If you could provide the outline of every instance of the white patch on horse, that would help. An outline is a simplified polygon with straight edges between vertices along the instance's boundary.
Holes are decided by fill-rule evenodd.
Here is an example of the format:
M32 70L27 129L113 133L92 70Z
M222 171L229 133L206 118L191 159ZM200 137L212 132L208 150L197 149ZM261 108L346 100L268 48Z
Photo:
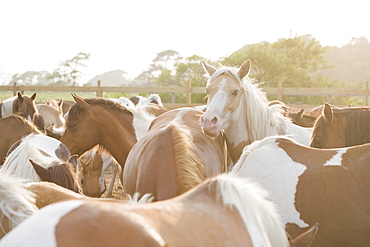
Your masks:
M254 179L260 183L266 190L270 191L270 198L275 203L284 223L284 224L291 223L297 224L300 227L308 227L307 223L300 219L300 214L295 207L295 199L296 189L299 179L306 169L304 165L293 161L285 151L279 147L275 140L277 139L268 137L261 141L257 141L246 147L239 160L231 172L236 174L241 177L249 177Z
M18 226L7 234L1 239L0 246L3 247L8 247L25 246L32 247L45 246L52 247L57 246L55 233L56 227L61 218L68 213L72 211L83 204L83 201L68 201L50 205L43 208L36 214L29 218L23 222ZM38 228L44 229L40 231L34 231L35 227Z
M152 115L145 110L143 105L137 104L139 105L134 106L134 105L130 108L132 112L134 117L133 120L133 124L135 131L135 133L137 140L140 140L147 132L151 123L155 118L156 117Z
M12 110L13 103L17 96L14 96L10 98L4 100L3 103L2 107L1 112L3 118L5 117L13 114L13 108Z
M342 155L347 152L348 148L342 148L337 150L339 151L334 155L333 156L331 159L326 162L323 166L342 166Z

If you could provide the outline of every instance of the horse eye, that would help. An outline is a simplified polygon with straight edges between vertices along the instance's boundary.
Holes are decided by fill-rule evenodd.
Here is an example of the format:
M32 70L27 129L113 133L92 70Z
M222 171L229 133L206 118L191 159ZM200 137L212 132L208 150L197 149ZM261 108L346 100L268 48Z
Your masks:
M233 96L237 96L239 92L239 90L235 90L232 94Z

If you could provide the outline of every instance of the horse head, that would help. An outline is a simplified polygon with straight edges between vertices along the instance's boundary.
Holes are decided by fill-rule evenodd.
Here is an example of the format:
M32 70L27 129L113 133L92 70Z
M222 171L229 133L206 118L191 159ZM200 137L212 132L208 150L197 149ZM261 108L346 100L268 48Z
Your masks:
M37 111L37 109L35 103L36 93L35 93L30 97L23 95L19 92L18 92L17 96L14 100L12 108L13 109L13 113L24 117L30 121L32 121L34 115Z

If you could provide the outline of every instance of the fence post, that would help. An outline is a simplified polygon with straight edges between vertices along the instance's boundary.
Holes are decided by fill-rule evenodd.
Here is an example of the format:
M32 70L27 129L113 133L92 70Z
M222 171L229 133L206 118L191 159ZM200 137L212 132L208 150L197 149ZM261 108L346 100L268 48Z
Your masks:
M176 103L176 98L175 93L172 93L171 96L171 103Z
M277 92L277 100L282 101L283 101L283 96L282 91L283 87L282 82L281 80L278 81Z
M99 79L97 82L97 86L96 97L102 97L102 95L101 82Z
M13 96L16 96L17 92L17 82L14 82L13 85Z
M364 98L365 96L364 101L365 105L368 106L368 102L369 92L368 93L369 87L369 81L366 81L365 84L365 93Z
M191 106L189 105L191 105L191 82L190 79L187 83L186 94L187 101L187 105Z

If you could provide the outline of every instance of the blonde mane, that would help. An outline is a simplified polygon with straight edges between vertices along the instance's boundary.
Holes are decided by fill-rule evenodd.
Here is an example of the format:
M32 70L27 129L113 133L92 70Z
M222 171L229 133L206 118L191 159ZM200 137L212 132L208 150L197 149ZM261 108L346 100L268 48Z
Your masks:
M210 77L209 82L213 81L214 79L222 74L226 74L232 76L241 86L244 92L244 97L240 100L243 100L240 105L245 105L246 116L247 120L245 124L248 131L248 136L251 142L258 140L270 135L270 129L276 129L279 133L283 132L280 126L281 121L287 120L281 113L279 109L274 107L269 107L268 104L269 103L265 93L259 88L257 83L253 80L247 76L242 79L241 80L238 74L238 68L223 67L219 69Z
M0 217L0 222L2 222L4 217L7 217L9 220L9 228L12 229L30 216L37 212L38 210L35 204L35 197L33 193L28 190L24 187L25 181L21 179L17 178L13 176L8 172L0 172L0 211L3 213ZM5 232L4 228L5 226L1 224L0 229Z
M199 158L196 153L192 145L193 141L190 135L190 131L188 131L183 127L176 124L170 124L169 127L172 133L173 148L175 151L175 159L176 173L177 181L178 193L181 194L185 192L199 184L205 180L205 169Z
M287 237L285 231L285 227L273 203L267 200L268 194L260 185L248 179L235 176L228 174L222 174L210 180L209 189L211 190L215 190L215 195L217 199L222 200L223 204L229 207L235 207L238 211L248 231L253 243L253 246L264 246L268 247L275 246L289 246Z

